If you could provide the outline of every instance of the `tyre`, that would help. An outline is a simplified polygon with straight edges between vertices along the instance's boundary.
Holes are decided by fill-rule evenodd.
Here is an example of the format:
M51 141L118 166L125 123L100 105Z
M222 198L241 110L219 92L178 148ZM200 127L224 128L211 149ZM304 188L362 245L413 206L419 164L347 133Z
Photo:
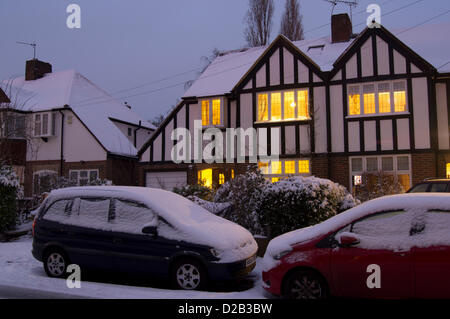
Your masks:
M284 298L293 299L306 299L313 300L326 299L328 296L328 288L326 283L324 279L318 274L312 271L308 270L298 270L289 275L285 283L285 287L283 295Z
M185 259L183 258L175 262L172 268L172 273L171 275L173 286L179 289L190 290L201 290L207 287L207 274L202 264L194 259Z
M52 249L45 253L44 260L44 269L46 273L49 277L58 278L62 278L66 277L66 272L67 268L70 263L68 258L66 254L62 250L56 249Z

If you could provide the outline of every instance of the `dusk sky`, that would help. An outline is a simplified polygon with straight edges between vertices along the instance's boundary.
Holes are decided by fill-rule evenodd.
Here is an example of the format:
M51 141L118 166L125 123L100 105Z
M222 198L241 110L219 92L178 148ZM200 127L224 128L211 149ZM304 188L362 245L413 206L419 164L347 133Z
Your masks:
M37 42L37 58L52 64L54 72L73 68L121 101L126 101L146 120L168 110L184 92L184 82L196 78L202 66L202 56L210 56L214 48L225 51L246 46L243 34L244 24L243 20L248 6L247 0L128 0L73 0L69 1L55 0L26 1L22 0L0 0L0 27L2 34L0 56L0 80L23 75L26 60L32 58L32 48L15 42ZM389 29L412 26L450 9L450 2L446 0L359 0L359 6L353 11L354 25L360 24L354 31L361 31L368 15L365 11L368 4L377 3L382 7L382 24ZM306 40L330 35L330 21L331 5L324 0L300 0ZM81 29L69 29L66 25L66 8L71 2L81 6ZM284 8L284 0L275 0L276 9L271 39L275 38L279 31L280 18ZM435 23L450 20L450 15L446 15L430 22ZM335 12L348 11L348 6L337 6ZM181 76L172 77L181 73L186 73Z

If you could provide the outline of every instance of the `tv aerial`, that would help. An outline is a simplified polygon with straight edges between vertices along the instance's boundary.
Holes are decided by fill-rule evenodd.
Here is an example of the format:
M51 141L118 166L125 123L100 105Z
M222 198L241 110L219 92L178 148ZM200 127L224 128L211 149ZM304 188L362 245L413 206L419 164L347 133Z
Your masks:
M334 11L334 7L335 9L336 5L341 4L348 5L349 7L350 15L350 19L352 23L352 8L358 6L358 1L356 0L352 1L348 0L323 0L327 2L328 2L332 5L332 9L331 13L332 15Z
M27 45L33 47L33 59L36 59L36 48L37 44L35 43L18 42L17 42L15 43L20 44Z

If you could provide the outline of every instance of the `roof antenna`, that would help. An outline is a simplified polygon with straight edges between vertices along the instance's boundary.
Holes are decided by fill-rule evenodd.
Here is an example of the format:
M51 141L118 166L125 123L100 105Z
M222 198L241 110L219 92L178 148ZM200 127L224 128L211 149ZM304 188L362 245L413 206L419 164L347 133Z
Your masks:
M28 45L33 47L33 58L35 61L36 57L36 45L37 47L36 43L32 43L20 42L15 42L18 44Z
M335 6L338 4L344 4L349 6L350 15L350 19L352 26L352 32L353 34L353 29L352 12L352 8L358 6L358 1L356 0L351 1L349 0L325 0L323 1L329 2L332 6L331 16L333 14Z

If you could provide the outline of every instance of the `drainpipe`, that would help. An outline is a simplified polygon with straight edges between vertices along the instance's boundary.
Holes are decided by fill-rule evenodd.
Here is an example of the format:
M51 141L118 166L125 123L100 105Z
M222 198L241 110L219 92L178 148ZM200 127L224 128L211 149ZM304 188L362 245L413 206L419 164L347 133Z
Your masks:
M60 155L60 175L62 178L63 174L63 170L64 156L63 150L64 146L64 122L65 116L64 114L60 109L59 112L60 113L62 117L61 126L61 136Z
M141 125L141 121L140 119L138 127L134 130L134 145L136 148L137 142L137 134L136 134L138 130L139 130L143 127Z

